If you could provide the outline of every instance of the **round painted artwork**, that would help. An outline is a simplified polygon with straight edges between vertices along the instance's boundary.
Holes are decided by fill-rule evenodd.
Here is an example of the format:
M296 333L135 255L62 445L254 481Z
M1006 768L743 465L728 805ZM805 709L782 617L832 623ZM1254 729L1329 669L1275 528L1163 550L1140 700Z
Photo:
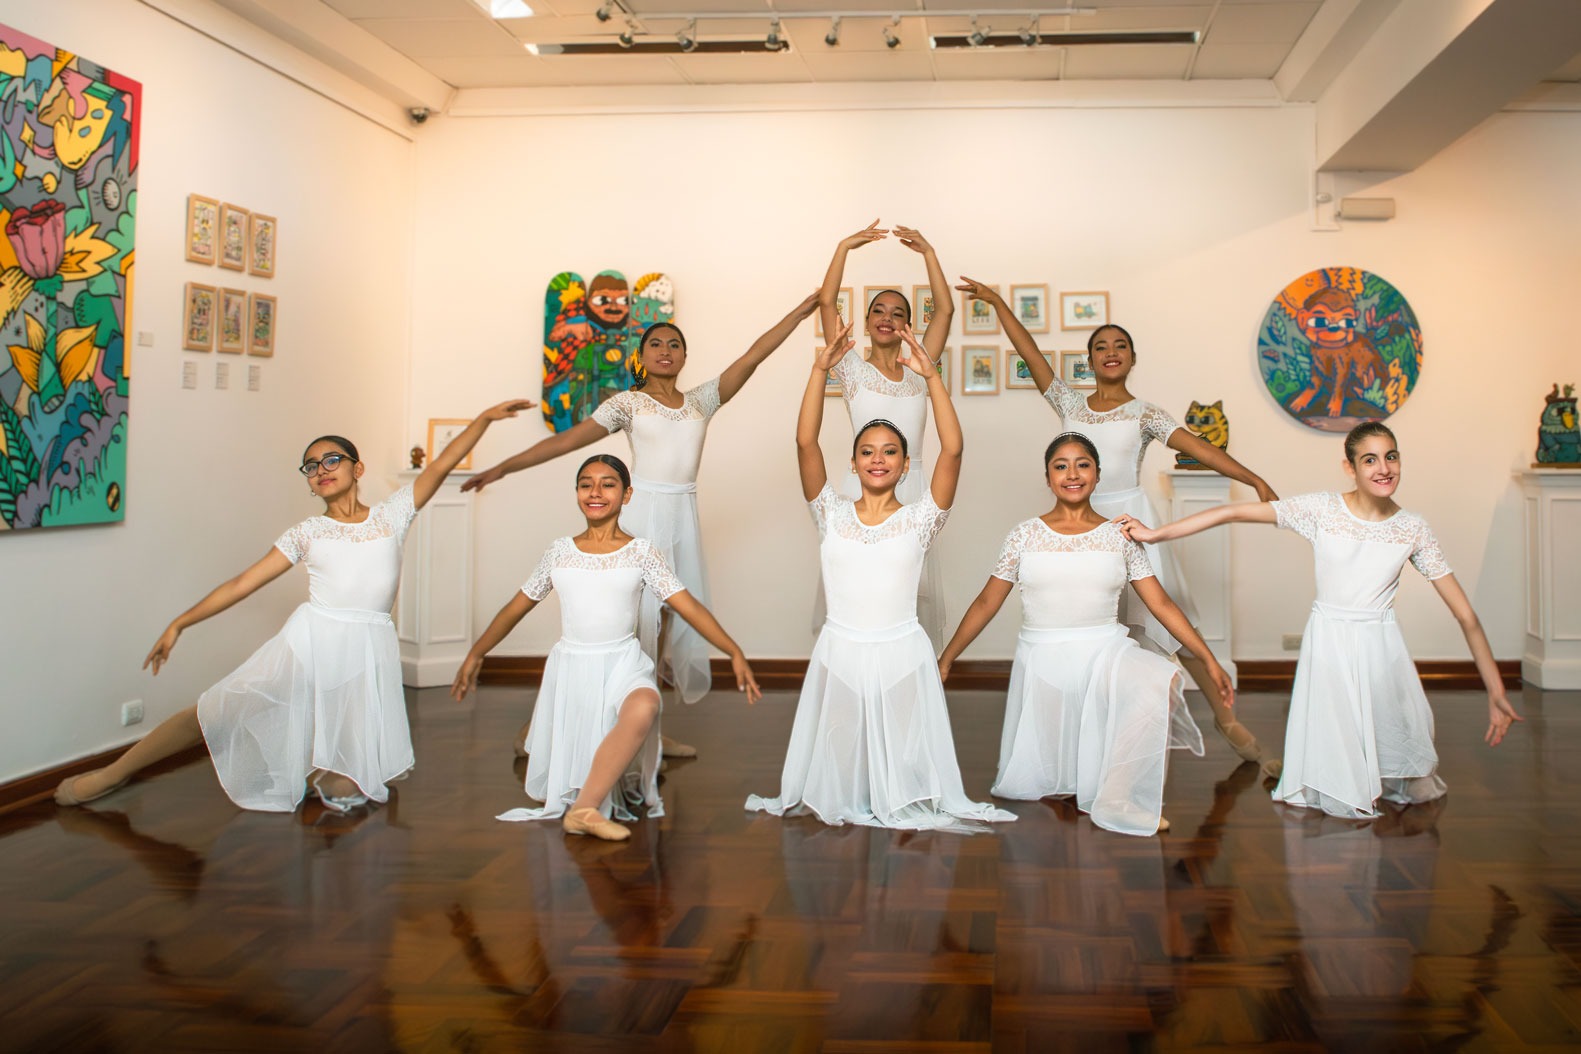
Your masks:
M1421 330L1413 311L1396 287L1375 274L1353 267L1332 267L1309 272L1285 287L1264 315L1258 338L1258 359L1263 381L1277 404L1303 424L1326 431L1345 432L1360 423L1387 418L1404 404L1420 377L1423 358Z

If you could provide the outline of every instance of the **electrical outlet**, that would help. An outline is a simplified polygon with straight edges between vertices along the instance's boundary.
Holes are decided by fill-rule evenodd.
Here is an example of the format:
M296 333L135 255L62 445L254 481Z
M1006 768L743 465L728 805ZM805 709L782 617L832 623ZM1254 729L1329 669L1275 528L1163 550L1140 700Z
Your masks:
M121 712L121 725L126 726L142 723L144 716L143 700L135 699L122 704Z
M136 337L137 346L142 347L153 347L155 340L154 333L147 331L138 331Z
M1300 652L1302 641L1302 634L1284 634L1282 637L1282 649L1287 652Z

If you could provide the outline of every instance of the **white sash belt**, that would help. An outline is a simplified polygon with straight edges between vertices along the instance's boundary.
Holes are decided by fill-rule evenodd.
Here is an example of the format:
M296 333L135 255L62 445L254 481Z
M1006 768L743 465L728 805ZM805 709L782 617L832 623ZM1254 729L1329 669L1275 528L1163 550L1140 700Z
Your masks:
M1143 487L1138 486L1126 489L1110 491L1094 491L1091 497L1096 500L1107 502L1118 502L1129 501L1144 494Z
M1392 623L1396 621L1393 608L1377 609L1352 609L1315 601L1312 612L1332 621L1360 623Z
M635 634L628 634L621 638L605 642L587 642L573 641L562 638L555 646L567 651L577 653L594 653L610 651L622 646L635 639Z
M1102 625L1083 627L1055 628L1034 628L1022 626L1018 639L1028 644L1062 643L1083 640L1097 640L1114 637L1126 636L1127 630L1116 621Z
M311 602L308 604L316 612L339 621L357 623L386 624L392 622L390 613L357 609L334 608Z
M688 483L671 483L649 480L633 475L632 480L632 486L634 490L668 494L679 494L696 493L696 481Z
M914 618L895 626L879 629L859 629L843 625L831 619L826 619L825 629L854 642L863 643L876 643L896 640L921 629L919 622Z

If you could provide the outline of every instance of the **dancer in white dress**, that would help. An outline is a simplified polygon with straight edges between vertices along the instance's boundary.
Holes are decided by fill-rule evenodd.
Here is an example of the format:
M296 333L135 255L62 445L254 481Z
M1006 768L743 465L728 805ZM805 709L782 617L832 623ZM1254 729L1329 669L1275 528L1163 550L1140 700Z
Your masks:
M827 824L857 823L897 828L983 830L983 822L1015 820L1014 814L966 798L934 652L917 621L916 583L925 553L943 526L956 491L962 452L961 429L943 382L904 322L897 328L912 352L902 362L926 378L941 446L928 494L906 506L895 497L898 481L908 471L907 438L889 421L870 422L856 431L852 462L864 493L854 504L828 484L819 437L824 401L824 376L849 346L849 325L815 360L799 415L796 439L803 491L819 526L821 566L828 589L828 618L814 645L801 691L777 798L748 797L745 808L782 815L811 811Z
M205 741L225 792L240 807L264 811L293 811L310 788L334 811L388 799L385 784L404 775L413 765L395 632L389 615L399 581L402 545L409 523L492 422L514 416L535 403L515 399L485 411L433 459L415 481L371 508L361 502L357 485L366 468L352 442L337 436L324 436L307 446L300 469L326 511L286 531L267 555L171 622L144 661L157 676L184 630L232 606L302 561L309 572L309 599L292 614L281 631L234 672L204 693L196 704L168 718L108 767L62 781L54 796L61 805L78 805L110 793L148 765Z
M631 830L609 818L636 819L631 807L643 803L650 819L664 815L657 780L660 752L657 733L660 702L653 663L636 638L640 595L650 592L730 658L738 686L753 703L761 694L742 652L705 607L687 592L650 541L627 534L622 527L622 509L634 496L633 482L623 462L610 455L596 455L581 466L577 479L578 503L587 521L580 535L557 539L547 550L528 582L500 611L469 652L455 678L451 693L458 701L475 687L484 657L553 589L561 597L562 635L549 654L526 739L528 759L525 786L528 796L545 804L540 808L510 810L497 818L511 821L561 818L564 831L615 841L628 839Z
M1423 518L1400 509L1393 499L1401 477L1401 460L1393 432L1374 421L1354 428L1345 439L1346 470L1356 485L1350 493L1315 493L1280 501L1221 506L1154 529L1125 516L1120 521L1129 537L1149 543L1183 537L1216 525L1237 522L1270 523L1296 531L1313 545L1317 596L1303 635L1287 724L1284 773L1273 794L1277 800L1345 817L1375 817L1379 799L1403 805L1442 797L1446 786L1438 776L1432 712L1395 620L1393 602L1407 560L1432 583L1460 625L1488 695L1489 723L1484 740L1496 746L1519 716L1511 706L1482 626Z
M1138 646L1118 620L1119 600L1127 582L1153 615L1189 646L1202 648L1201 638L1159 583L1140 545L1126 539L1118 526L1094 511L1089 501L1101 477L1098 450L1084 434L1068 432L1056 438L1045 451L1046 480L1057 501L1051 512L1018 525L1007 537L987 584L968 610L938 664L946 681L953 663L999 611L1014 584L1021 587L1023 622L1011 675L994 796L1027 800L1072 795L1098 826L1125 834L1150 835L1169 828L1162 816L1162 800L1169 750L1183 748L1202 755L1202 739L1185 706L1180 666ZM1205 648L1201 649L1216 692L1227 708L1234 702L1229 677Z
M1096 391L1089 397L1065 384L1037 348L1036 343L995 289L964 276L960 290L993 304L1011 342L1066 429L1086 435L1094 442L1105 467L1092 501L1093 507L1106 518L1126 514L1150 523L1158 519L1140 482L1141 467L1149 443L1155 440L1191 456L1210 469L1254 488L1261 501L1277 498L1265 481L1230 455L1183 428L1162 408L1134 397L1125 384L1137 360L1130 335L1116 324L1094 330L1088 341L1088 361L1096 380ZM1220 700L1204 662L1191 648L1177 654L1181 644L1135 596L1123 595L1120 617L1138 643L1160 654L1176 656L1209 701L1217 730L1242 759L1258 761L1268 775L1278 776L1280 762L1262 749L1255 737ZM1194 625L1197 615L1178 562L1168 547L1148 545L1144 549L1161 585Z
M926 379L902 363L907 349L900 336L901 329L912 323L912 306L899 290L883 290L866 307L865 328L872 345L871 358L864 358L854 347L831 368L854 429L879 418L894 423L908 441L911 469L895 492L902 504L916 503L927 493L932 467L926 448L926 424L929 396ZM917 230L898 226L892 232L902 245L924 256L935 311L921 342L929 361L937 363L947 342L953 311L952 292L933 248ZM888 237L892 230L878 228L877 222L839 242L819 293L819 310L826 335L842 327L836 303L843 279L846 258L851 250ZM926 551L918 584L917 619L937 651L943 641L945 618L942 575L937 552L930 546ZM820 630L826 611L825 585L820 581L814 608L813 632ZM839 488L851 500L861 497L862 488L853 476Z
M719 376L684 392L679 387L679 374L687 361L686 339L679 329L671 323L657 323L647 328L639 345L647 380L642 387L608 398L589 418L472 477L462 490L479 490L506 476L584 447L616 431L625 431L632 451L633 498L621 514L621 529L652 542L692 596L706 606L709 595L696 500L696 482L708 426L714 413L737 394L759 366L818 305L816 293L803 300ZM711 688L710 650L695 630L682 621L662 617L659 599L645 592L637 636L643 648L686 704L696 703ZM665 755L688 758L696 753L692 747L664 738ZM518 753L524 749L525 725L517 739Z

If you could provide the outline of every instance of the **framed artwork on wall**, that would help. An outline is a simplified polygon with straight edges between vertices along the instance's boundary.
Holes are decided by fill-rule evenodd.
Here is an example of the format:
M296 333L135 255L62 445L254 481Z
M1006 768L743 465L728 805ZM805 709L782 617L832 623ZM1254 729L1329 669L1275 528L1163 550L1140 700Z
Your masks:
M824 393L825 397L839 397L842 393L841 386L833 371L826 373L825 380Z
M1031 333L1047 333L1051 329L1048 314L1049 291L1047 284L1022 284L1010 286L1009 303L1018 321Z
M854 295L852 287L842 287L839 291L836 298L836 310L842 325L849 323L851 316L851 307ZM815 329L815 336L821 338L828 338L833 336L825 333L820 310L814 313Z
M961 394L966 395L982 395L997 394L999 390L999 374L998 370L999 350L998 346L962 346Z
M249 218L247 269L250 274L271 279L276 274L276 259L278 232L278 225L275 217L252 212Z
M238 289L222 288L218 290L217 351L227 353L240 354L246 351L247 341L248 309L247 292Z
M277 322L277 305L276 296L254 293L249 295L248 355L262 357L272 357L274 353Z
M913 311L913 331L919 338L925 335L928 327L932 322L935 312L935 306L931 286L925 284L913 285L912 307Z
M1011 348L1005 352L1006 362L1004 385L1005 389L1023 389L1034 390L1038 387L1021 355ZM1052 353L1044 352L1044 357L1053 369Z
M1060 294L1061 330L1093 330L1109 323L1109 294L1105 292L1070 292Z
M247 266L248 231L250 214L247 210L228 204L222 204L219 213L219 224L220 232L218 266L235 271L245 271Z
M427 456L428 464L433 464L433 458L472 423L471 419L438 418L428 420ZM473 461L473 452L469 451L467 455L457 464L456 469L462 471L471 470Z
M213 350L216 313L216 287L198 283L186 283L184 291L183 332L183 350L207 352Z
M217 200L189 193L187 212L185 257L189 261L210 265L216 263L219 241L219 204Z
M972 298L964 291L961 295L962 305L962 334L967 335L991 335L1000 333L1000 325L995 308L987 301ZM988 287L997 292L999 287L994 285Z
M1068 386L1078 389L1096 389L1096 377L1085 349L1073 351L1061 351L1060 356L1059 376Z

